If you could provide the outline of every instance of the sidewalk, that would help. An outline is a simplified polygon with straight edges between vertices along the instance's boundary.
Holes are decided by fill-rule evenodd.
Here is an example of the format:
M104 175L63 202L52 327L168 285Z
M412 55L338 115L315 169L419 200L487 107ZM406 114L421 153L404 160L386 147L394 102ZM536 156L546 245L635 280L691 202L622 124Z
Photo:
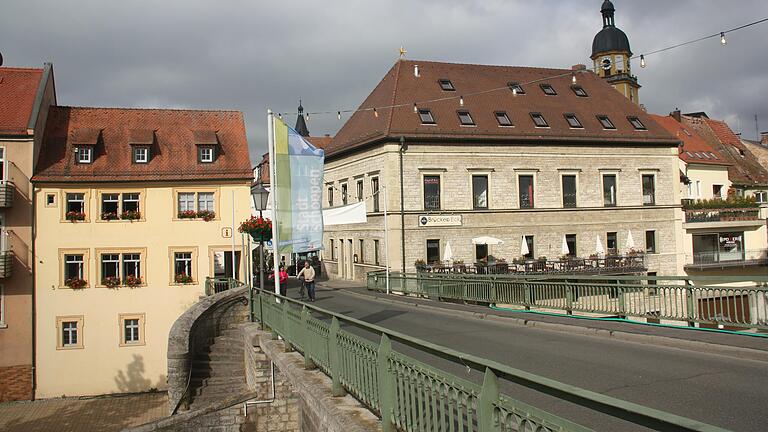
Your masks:
M167 392L158 392L115 396L104 396L87 399L75 398L65 398L49 399L27 402L18 402L0 403L0 430L7 432L50 431L62 432L106 431L120 431L126 428L143 424L167 416Z
M521 312L493 310L485 306L444 302L411 296L393 295L371 291L357 282L329 280L317 284L319 289L339 290L355 295L364 296L384 302L395 302L405 305L436 308L446 311L453 311L471 314L481 319L492 319L512 325L523 325L558 331L592 334L596 336L614 337L636 342L662 345L768 361L768 337L757 337L686 328L677 328L622 322L581 319L575 317L543 315Z

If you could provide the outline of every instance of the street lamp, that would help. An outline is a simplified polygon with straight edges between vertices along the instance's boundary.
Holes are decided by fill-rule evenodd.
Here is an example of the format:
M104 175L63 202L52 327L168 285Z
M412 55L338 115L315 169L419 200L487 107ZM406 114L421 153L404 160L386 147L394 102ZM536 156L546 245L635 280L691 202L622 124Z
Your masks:
M267 207L269 192L266 188L264 188L262 183L257 183L251 186L251 195L253 202L254 208L259 211L259 217L262 218L262 213ZM259 240L259 276L260 290L264 291L264 245L263 236L260 235ZM260 319L262 328L263 330L263 311L260 310ZM253 303L253 290L250 290L251 306Z

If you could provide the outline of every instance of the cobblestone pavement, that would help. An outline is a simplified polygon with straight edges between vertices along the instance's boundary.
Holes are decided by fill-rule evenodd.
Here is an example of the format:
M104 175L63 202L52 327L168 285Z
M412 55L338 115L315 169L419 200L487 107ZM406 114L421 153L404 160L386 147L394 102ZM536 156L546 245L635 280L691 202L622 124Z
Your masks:
M139 425L167 416L167 392L158 392L116 396L107 396L85 399L77 398L49 399L30 402L20 402L0 403L0 430L6 432L60 432L119 431L125 428Z

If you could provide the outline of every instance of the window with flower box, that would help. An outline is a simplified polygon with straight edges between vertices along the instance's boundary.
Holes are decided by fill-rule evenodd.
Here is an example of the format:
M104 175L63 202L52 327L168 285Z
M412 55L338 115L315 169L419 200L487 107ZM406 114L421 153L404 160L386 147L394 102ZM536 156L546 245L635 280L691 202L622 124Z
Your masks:
M66 200L65 215L65 220L76 221L83 221L86 217L86 197L85 193L65 193Z
M217 191L180 191L176 193L177 198L176 203L176 219L202 219L206 221L212 220L216 218L216 211Z
M197 278L197 267L195 263L197 262L197 248L191 247L174 247L169 248L171 264L171 284L192 284L196 282Z
M100 259L98 279L101 287L115 288L121 286L135 287L143 284L142 271L143 266L142 263L145 252L144 248L135 250L97 250L97 255Z
M89 271L89 249L74 249L67 248L63 249L59 249L59 288L80 289L88 287Z
M141 206L141 192L107 192L103 191L100 193L101 209L100 221L125 220L138 220L142 218L140 210Z

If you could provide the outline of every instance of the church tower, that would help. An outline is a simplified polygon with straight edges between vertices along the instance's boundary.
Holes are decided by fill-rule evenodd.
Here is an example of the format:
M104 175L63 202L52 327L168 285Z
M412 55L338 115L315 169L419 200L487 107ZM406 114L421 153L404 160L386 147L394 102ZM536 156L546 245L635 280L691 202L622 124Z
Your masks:
M309 132L305 120L303 112L304 108L299 100L298 114L294 130L302 136L305 137L309 137Z
M638 90L641 86L637 83L637 78L631 74L630 59L632 55L628 38L624 32L615 26L614 16L615 8L610 0L604 0L601 9L603 20L603 29L595 35L593 42L591 59L593 60L595 73L602 77L618 91L633 102L639 104Z

